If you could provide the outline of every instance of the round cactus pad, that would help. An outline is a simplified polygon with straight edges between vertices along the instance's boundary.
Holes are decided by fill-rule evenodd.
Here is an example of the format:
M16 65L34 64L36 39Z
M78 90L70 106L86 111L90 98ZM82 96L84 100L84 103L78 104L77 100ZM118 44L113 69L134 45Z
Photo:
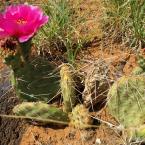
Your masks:
M14 77L12 83L13 83L16 90L17 95L22 99L28 101L46 101L46 102L52 99L58 92L60 87L59 86L59 73L55 71L55 67L50 63L46 60L42 58L38 58L32 61L33 62L28 63L19 69L18 69L13 73Z
M136 127L143 124L145 121L145 77L141 76L134 76L126 77L128 76L123 76L116 82L113 85L110 89L108 95L109 97L108 106L111 113L124 127Z

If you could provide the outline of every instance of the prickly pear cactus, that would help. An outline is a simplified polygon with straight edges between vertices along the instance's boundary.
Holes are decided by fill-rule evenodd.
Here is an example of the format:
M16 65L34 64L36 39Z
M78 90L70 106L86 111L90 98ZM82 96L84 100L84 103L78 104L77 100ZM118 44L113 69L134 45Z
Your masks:
M133 134L133 138L138 138L136 139L141 140L145 139L145 125L141 125L140 127L136 128Z
M144 71L141 67L138 66L134 68L131 74L134 75L144 75L145 72Z
M71 112L73 107L74 107L76 101L75 90L75 84L73 72L72 66L71 66L68 64L63 64L60 71L60 75L61 79L60 81L61 91L63 99L63 108L64 106L63 110L66 112Z
M133 76L127 77L129 76L123 76L116 82L113 85L110 89L108 95L109 98L108 103L109 110L114 117L126 128L133 127L135 128L139 126L144 124L145 120L145 77L139 76Z
M87 108L86 109L84 105L77 105L72 111L70 115L69 114L70 122L70 126L72 126L76 128L82 129L87 128L91 127L90 126L93 122L92 118L89 116L89 112Z
M145 75L145 57L141 55L139 55L137 59L138 66L133 69L132 74L135 75Z
M59 89L59 75L56 75L56 71L54 72L55 67L53 65L43 58L39 57L35 58L31 56L31 51L32 45L31 40L27 41L28 42L20 43L18 45L18 42L14 40L9 39L5 41L7 42L2 42L5 43L1 46L0 54L3 60L11 69L11 79L12 85L15 89L17 96L22 99L28 101L48 101L52 99L57 93Z
M53 106L51 106L45 103L39 102L25 102L21 104L14 107L13 111L16 115L20 116L31 117L29 118L34 117L42 120L45 119L50 119L56 121L61 121L68 122L69 120L67 113L63 112L62 110L57 108Z
M137 61L140 67L144 70L145 70L145 57L143 55L139 55L138 57L138 61Z
M0 44L1 44L0 47L0 55L4 63L10 67L10 68L14 70L20 68L23 62L22 63L20 52L18 50L17 42L12 39L9 39L5 40L3 43L3 40Z
M36 58L30 63L28 63L22 67L14 71L13 72L12 83L17 93L17 96L24 100L29 101L46 101L46 102L52 99L57 93L59 89L59 77L54 71L55 68L54 68L52 64L48 63L46 59L45 61L43 58Z

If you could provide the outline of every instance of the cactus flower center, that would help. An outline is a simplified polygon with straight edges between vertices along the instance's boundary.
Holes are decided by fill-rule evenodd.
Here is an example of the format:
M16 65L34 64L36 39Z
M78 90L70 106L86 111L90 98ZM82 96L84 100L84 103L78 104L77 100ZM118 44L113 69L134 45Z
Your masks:
M19 18L16 22L19 24L26 24L28 22L22 18Z

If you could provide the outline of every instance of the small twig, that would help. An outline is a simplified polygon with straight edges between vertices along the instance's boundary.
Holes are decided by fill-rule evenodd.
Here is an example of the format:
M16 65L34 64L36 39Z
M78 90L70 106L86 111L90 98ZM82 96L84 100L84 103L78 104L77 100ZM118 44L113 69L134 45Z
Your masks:
M68 125L68 122L61 121L50 119L44 119L33 117L23 116L9 115L0 114L0 117L10 118L21 119L28 119L42 122L49 123L53 123L65 125Z

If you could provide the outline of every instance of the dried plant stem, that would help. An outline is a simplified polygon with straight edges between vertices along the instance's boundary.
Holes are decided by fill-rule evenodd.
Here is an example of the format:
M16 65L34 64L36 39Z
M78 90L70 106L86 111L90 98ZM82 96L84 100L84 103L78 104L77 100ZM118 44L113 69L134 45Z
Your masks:
M53 123L65 125L68 125L68 122L63 121L59 121L51 119L45 119L34 117L23 116L9 115L0 114L0 117L9 118L22 119L28 119L42 122L49 123Z

